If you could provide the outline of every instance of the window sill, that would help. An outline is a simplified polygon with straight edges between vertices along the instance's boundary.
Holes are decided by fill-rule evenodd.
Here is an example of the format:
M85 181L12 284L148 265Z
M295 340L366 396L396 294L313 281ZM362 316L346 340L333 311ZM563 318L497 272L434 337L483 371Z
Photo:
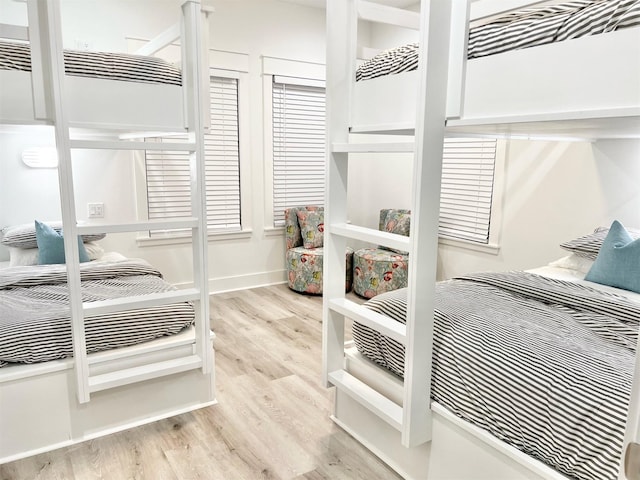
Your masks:
M285 231L285 227L265 227L264 230L264 236L267 237L281 236L284 235Z
M480 244L462 240L457 240L445 238L439 238L439 245L443 245L458 248L475 251L492 255L498 255L500 250L500 246L496 244Z
M159 237L151 237L145 236L137 237L136 240L137 246L141 247L145 247L166 245L189 244L191 243L191 235L171 235L173 236ZM217 232L208 234L208 242L239 239L246 239L252 237L253 229L245 229L245 230L226 232Z

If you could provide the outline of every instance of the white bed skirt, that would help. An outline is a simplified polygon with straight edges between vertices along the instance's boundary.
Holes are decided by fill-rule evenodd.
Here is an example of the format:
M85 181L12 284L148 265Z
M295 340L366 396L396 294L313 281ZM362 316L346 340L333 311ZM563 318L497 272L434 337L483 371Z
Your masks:
M177 85L156 84L100 79L66 75L65 80L66 110L70 125L88 128L115 128L123 130L148 131L183 131L185 124L183 106L183 89ZM5 92L11 92L11 96L4 94L0 103L0 123L25 125L51 122L35 120L34 115L34 102L31 85L31 73L22 71L0 70L0 84Z
M433 418L432 441L416 447L408 449L402 446L399 432L340 390L336 389L333 420L404 478L410 480L440 480L449 479L482 480L512 480L516 479L537 480L568 480L565 476L499 440L481 429L463 421L438 404L432 404ZM345 369L395 402L401 405L402 391L402 380L360 355L353 346L345 351Z
M75 375L72 358L38 364L6 366L0 369L0 463L8 462L155 421L216 403L214 373L204 375L201 370L192 370L94 393L88 403L80 404L75 395ZM192 354L194 347L194 333L192 328L182 333L143 344L89 355L89 361L99 361L101 373L179 357Z

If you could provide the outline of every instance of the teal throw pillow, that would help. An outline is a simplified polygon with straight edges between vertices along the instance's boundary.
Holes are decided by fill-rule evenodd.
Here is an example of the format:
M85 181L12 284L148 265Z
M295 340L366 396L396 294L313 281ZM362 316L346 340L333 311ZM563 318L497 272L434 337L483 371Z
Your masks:
M585 278L589 281L640 293L640 239L634 240L630 234L620 222L614 221L602 245L595 261Z
M55 229L46 224L35 220L36 239L38 248L38 260L40 265L51 264L60 264L65 263L64 241L62 232L58 233ZM83 243L81 237L78 237L79 258L81 263L90 261Z

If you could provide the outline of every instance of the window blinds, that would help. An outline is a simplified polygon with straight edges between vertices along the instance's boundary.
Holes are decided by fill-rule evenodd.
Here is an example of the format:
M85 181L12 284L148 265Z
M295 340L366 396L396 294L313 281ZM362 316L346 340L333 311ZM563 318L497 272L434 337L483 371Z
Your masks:
M274 226L284 226L284 211L287 207L306 205L324 205L325 141L325 89L321 87L292 83L286 83L274 80L273 90L273 184Z
M441 237L465 240L478 243L487 244L489 240L489 233L496 150L496 139L446 138L444 144L439 233Z
M238 79L218 77L210 77L210 110L211 128L204 136L204 148L206 179L206 206L207 224L209 231L232 231L241 229L240 201L238 110ZM150 219L191 216L191 197L189 156L187 152L159 151L145 151L148 215ZM161 142L176 142L185 140L167 138L160 138ZM166 232L149 232L152 237Z
M284 211L286 207L311 204L324 205L325 127L325 88L295 83L279 78L273 82L273 142L274 226L284 226ZM496 139L456 138L447 138L444 145L439 234L443 237L487 244L489 239L489 233L496 149Z
M210 85L211 103L211 124L209 132L204 135L207 184L207 220L209 229L220 230L237 230L241 229L240 188L238 89L238 79L213 77Z

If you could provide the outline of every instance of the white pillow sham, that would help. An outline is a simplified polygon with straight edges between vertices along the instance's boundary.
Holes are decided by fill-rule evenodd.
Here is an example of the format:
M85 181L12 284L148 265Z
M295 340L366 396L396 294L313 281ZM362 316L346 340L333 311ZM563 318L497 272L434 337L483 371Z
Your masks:
M550 263L549 266L556 268L561 268L574 271L579 272L586 275L589 271L595 260L573 253Z
M14 247L8 247L10 258L9 265L10 267L19 266L26 266L37 265L39 264L38 253L38 248L27 248L29 249ZM98 260L104 255L104 251L102 247L95 242L86 242L84 246L89 257L89 260Z

